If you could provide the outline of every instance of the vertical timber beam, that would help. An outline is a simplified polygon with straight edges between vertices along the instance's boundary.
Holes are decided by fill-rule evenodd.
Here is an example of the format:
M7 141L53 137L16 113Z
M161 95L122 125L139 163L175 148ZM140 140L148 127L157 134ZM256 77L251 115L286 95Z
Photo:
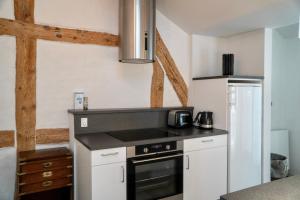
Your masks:
M27 35L22 35L16 37L16 120L17 142L17 147L18 151L22 151L31 150L35 149L35 137L36 115L36 39L31 38ZM34 23L34 0L14 0L14 11L16 20L18 20L29 23Z
M151 107L163 107L163 102L164 84L164 72L158 60L156 60L153 64L153 71L151 89L151 100L150 98Z

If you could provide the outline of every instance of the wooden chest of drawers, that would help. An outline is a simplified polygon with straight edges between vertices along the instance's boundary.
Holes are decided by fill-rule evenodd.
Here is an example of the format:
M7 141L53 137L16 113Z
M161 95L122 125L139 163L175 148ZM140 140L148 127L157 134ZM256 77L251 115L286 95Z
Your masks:
M71 152L66 148L55 148L53 149L48 149L31 151L21 152L19 153L18 170L18 195L19 199L35 199L33 198L27 198L28 194L32 196L36 193L39 193L41 196L41 192L48 191L46 196L49 196L49 191L69 187L71 192L73 180L73 158Z

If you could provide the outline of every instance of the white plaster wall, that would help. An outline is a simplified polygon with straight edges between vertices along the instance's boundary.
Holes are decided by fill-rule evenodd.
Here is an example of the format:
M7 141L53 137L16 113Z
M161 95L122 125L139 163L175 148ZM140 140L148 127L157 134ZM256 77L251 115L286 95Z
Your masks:
M0 148L0 172L1 170L0 177L0 199L3 200L13 200L14 198L15 181L16 177L15 178L16 172L16 148L12 147L8 147L10 148Z
M291 99L286 95L290 92L285 88L290 85L290 84L286 77L288 72L285 72L288 70L287 61L288 54L290 51L287 52L288 46L287 39L286 39L278 33L276 29L273 32L273 57L272 76L273 80L272 81L272 129L278 129L289 128L286 120L281 120L287 118L289 113L285 111L287 106L283 104L287 103Z
M16 53L15 42L15 38L10 36L0 36L0 89L1 93L0 98L0 130L15 130L15 57ZM16 167L16 148L12 147L8 148L0 148L0 200L13 200L14 194L15 179ZM3 18L14 19L13 8L13 0L0 0L0 17Z
M15 57L16 53L15 42L15 38L10 36L1 36L0 39L0 89L1 93L0 98L0 130L15 130L15 72L16 74L15 67Z
M1 36L0 39L0 89L1 93L0 98L0 130L15 130L15 37ZM12 200L13 198L15 181L16 165L16 148L13 147L9 148L0 148L0 200Z
M285 38L275 30L273 32L273 57L272 80L272 129L285 129L289 130L290 136L290 152L291 174L300 174L300 126L299 122L300 116L300 92L299 88L300 82L299 76L300 72L300 40L296 36L292 38Z
M13 0L0 0L0 16L1 18L14 19L14 11Z
M89 108L96 108L131 107L144 107L150 104L149 98L151 82L152 68L152 64L140 65L122 64L118 62L118 48L87 45L78 45L45 41L38 41L37 62L37 128L47 128L68 127L67 109L72 108L73 104L73 92L77 89L82 89L89 98Z
M264 29L260 29L258 30L239 34L224 38L222 46L222 54L227 53L233 53L235 57L235 75L253 75L264 76ZM221 54L218 59L222 59ZM220 64L220 68L222 67Z
M193 65L192 73L192 77L207 76L221 75L222 73L222 65L220 57L221 55L221 50L222 38L206 36L198 35L192 35L192 67Z
M118 10L119 0L52 0L48 1L42 0L35 0L35 22L40 24L53 25L61 27L72 28L84 29L94 31L108 32L109 33L118 34Z
M270 181L270 176L271 172L270 168L271 164L270 160L271 144L271 136L270 138L271 130L271 91L272 85L271 87L272 75L272 44L273 46L272 39L273 35L272 34L272 29L268 28L265 29L264 50L264 82L263 87L264 85L263 106L263 139L262 137L263 145L262 149L263 153L263 182L265 183Z
M229 53L233 53L235 56L235 75L264 75L264 30L260 29L255 31L233 35L229 37L222 37L222 38L197 35L192 35L192 73L193 77L206 76L211 76L222 75L222 54Z
M16 52L15 43L15 38L7 36L0 36L0 89L1 93L0 98L0 130L15 130L15 72L15 59ZM16 148L12 147L8 148L0 148L0 200L13 200L14 194L15 179L16 167ZM5 1L0 1L0 16L8 17L11 16L7 11L4 15L3 13L4 10L2 6L10 5Z

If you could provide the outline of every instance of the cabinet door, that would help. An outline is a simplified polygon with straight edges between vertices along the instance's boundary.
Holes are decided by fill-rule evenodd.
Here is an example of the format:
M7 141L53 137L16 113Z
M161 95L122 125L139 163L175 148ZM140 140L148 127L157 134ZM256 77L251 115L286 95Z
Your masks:
M126 162L121 162L123 163L116 163L105 165L96 166L92 167L92 200L126 200Z
M184 200L215 200L219 199L221 195L226 194L227 190L227 146L217 147L199 150L185 153L184 172Z

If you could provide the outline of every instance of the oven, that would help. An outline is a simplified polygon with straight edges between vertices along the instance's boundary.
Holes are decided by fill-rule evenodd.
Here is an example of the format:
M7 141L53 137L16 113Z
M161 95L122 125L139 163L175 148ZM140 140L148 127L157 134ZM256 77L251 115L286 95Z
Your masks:
M183 200L183 160L182 141L175 142L170 142L155 144L140 145L138 146L127 148L127 200L155 200L159 199L164 200Z

